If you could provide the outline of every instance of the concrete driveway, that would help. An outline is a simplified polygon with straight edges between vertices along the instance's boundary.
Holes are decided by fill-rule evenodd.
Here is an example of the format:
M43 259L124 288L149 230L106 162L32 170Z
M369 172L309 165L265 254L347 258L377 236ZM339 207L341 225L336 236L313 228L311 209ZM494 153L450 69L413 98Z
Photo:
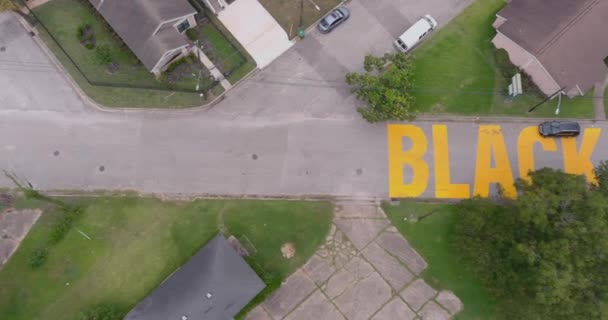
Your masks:
M387 52L394 52L393 41L424 14L430 14L436 18L440 28L470 4L472 0L352 0L344 5L351 10L351 18L328 34L322 34L313 27L304 39L259 73L228 94L228 98L217 109L220 114L243 118L250 116L285 120L306 119L312 118L348 120L361 117L356 113L356 107L362 105L350 94L350 90L344 81L346 73L362 71L364 56L368 54L382 55Z

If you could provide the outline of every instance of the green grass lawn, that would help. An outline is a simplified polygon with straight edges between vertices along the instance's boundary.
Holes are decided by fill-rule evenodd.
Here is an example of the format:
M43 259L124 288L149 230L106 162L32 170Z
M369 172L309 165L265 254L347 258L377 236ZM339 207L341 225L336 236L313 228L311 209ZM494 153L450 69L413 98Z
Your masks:
M498 75L491 41L495 34L492 24L495 19L495 15L505 4L504 0L476 0L472 5L422 44L413 52L415 73L414 78L414 93L416 101L422 112L473 115L497 115L555 117L554 113L557 101L551 101L531 113L526 112L529 108L543 99L527 92L511 100L506 96L507 82ZM564 99L559 117L593 118L593 106L592 99L582 97L573 99Z
M297 35L297 31L299 27L307 28L336 6L340 4L341 0L293 0L289 1L281 0L260 0L260 2L288 34L289 39L293 38ZM315 8L314 4L319 5L320 11Z
M171 90L193 90L195 79L187 79L170 84L157 80L138 60L128 48L124 46L118 37L112 34L109 26L105 24L102 17L94 14L94 9L88 5L88 1L70 0L53 0L33 10L37 16L51 33L57 42L55 42L43 28L39 26L40 36L86 94L100 104L110 107L145 107L178 108L200 106L210 101L223 92L222 88L218 86L212 88L205 97L201 98L198 93L178 92ZM106 66L98 63L96 56L95 49L90 50L85 48L79 41L77 34L78 27L84 24L91 25L94 31L97 46L108 46L111 58L119 64L119 70L113 74L107 71ZM76 63L82 72L95 85L91 85L73 64ZM59 44L64 48L65 52L60 49ZM73 61L67 58L66 52Z
M425 259L428 263L428 268L422 273L425 280L436 289L445 289L452 290L462 301L465 309L455 317L461 320L486 320L498 318L495 312L495 302L472 272L468 269L450 244L453 237L454 214L452 211L453 205L445 204L435 204L405 201L401 201L400 206L392 206L385 202L382 207L393 224ZM432 214L416 222L411 222L411 216L421 217L432 212Z
M86 210L63 240L51 247L47 262L37 270L28 266L28 257L32 250L45 243L51 231L51 224L58 219L58 211L46 210L12 258L0 272L0 318L4 320L29 319L75 319L82 310L92 305L107 303L118 305L125 312L129 310L203 246L220 229L256 247L248 261L266 282L271 274L280 281L306 261L323 241L330 225L331 217L331 205L325 202L229 200L198 200L190 202L162 201L154 198L122 197L64 198L63 200L84 205ZM293 242L297 251L296 256L289 261L282 257L280 247L284 242ZM28 201L27 206L49 206ZM93 239L89 241L77 231L82 231Z

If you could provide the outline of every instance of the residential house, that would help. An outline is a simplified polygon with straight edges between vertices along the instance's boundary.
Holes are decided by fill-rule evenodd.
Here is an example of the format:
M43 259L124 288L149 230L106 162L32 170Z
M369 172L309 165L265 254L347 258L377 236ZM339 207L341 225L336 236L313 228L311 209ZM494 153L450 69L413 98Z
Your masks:
M218 234L187 262L164 281L149 295L145 298L127 314L124 320L226 320L231 319L253 298L265 287L264 283L224 237L222 234Z
M191 50L191 45L183 33L188 29L196 25L195 15L196 11L187 0L89 0L90 2L109 24L149 71L157 75L167 67L170 62L182 56L189 54Z
M512 63L527 73L544 94L548 96L561 92L571 97L583 95L597 83L603 81L608 74L608 68L604 62L608 55L608 38L605 33L608 20L608 1L604 0L511 0L504 8L497 13L497 17L493 25L497 32L492 41L496 48L502 48L506 50Z

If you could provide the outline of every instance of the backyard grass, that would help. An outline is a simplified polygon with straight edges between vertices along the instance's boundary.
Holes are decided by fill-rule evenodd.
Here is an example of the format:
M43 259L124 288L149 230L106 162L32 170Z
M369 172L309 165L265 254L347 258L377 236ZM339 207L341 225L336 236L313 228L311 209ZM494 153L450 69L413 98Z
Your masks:
M384 202L382 206L392 223L425 259L428 263L428 268L423 272L423 276L430 285L437 289L445 289L453 291L462 301L464 305L464 310L456 316L456 319L465 320L484 320L497 318L495 311L495 302L477 278L465 265L451 244L453 237L454 214L452 211L453 205L445 204L434 204L409 201L402 201L397 207ZM418 222L412 222L411 216L419 218Z
M289 40L297 36L297 31L299 27L307 28L336 6L340 4L341 0L293 0L289 1L281 0L260 0L260 2L288 34ZM314 4L319 5L320 11L315 8Z
M93 9L85 1L71 0L54 0L33 10L37 16L53 35L57 42L52 39L43 27L38 26L41 38L87 95L100 104L110 107L143 107L176 108L190 107L202 105L212 100L224 91L219 85L211 88L202 99L198 93L180 92L178 90L194 90L197 80L197 76L193 75L182 77L177 81L159 81L141 64L133 54L120 40L117 36L111 34L111 30L102 17L95 14ZM109 48L109 56L118 64L118 71L110 73L105 65L100 64L96 55L95 49L90 50L85 48L79 41L77 34L78 27L84 25L90 25L94 31L96 47L103 46ZM74 63L80 68L93 85L79 72ZM68 58L65 52L70 56L73 62ZM64 51L59 47L58 43L63 47Z
M331 221L331 205L325 202L229 200L198 200L190 202L164 201L153 198L141 198L133 196L104 196L106 197L62 198L66 202L83 205L86 209L84 213L60 242L51 247L46 263L38 269L33 269L27 264L30 252L45 242L52 230L51 226L58 218L58 213L48 207L15 254L0 272L0 318L4 320L31 319L75 319L82 310L99 303L109 303L120 307L122 312L127 312L197 251L220 230L224 230L226 235L233 234L250 248L252 254L248 260L264 280L275 279L279 282L306 261L324 239ZM281 256L280 247L286 242L294 243L297 255L289 261ZM47 206L30 202L26 206ZM79 231L89 236L91 241L84 237Z
M508 84L498 73L494 57L494 48L491 41L495 34L492 24L495 19L495 15L505 4L504 0L477 0L413 52L415 73L413 89L417 104L422 112L473 115L495 115L556 117L554 113L558 100L551 101L529 114L528 109L544 99L528 92L513 99L508 98L506 92ZM593 118L593 101L586 96L573 99L563 99L559 117Z

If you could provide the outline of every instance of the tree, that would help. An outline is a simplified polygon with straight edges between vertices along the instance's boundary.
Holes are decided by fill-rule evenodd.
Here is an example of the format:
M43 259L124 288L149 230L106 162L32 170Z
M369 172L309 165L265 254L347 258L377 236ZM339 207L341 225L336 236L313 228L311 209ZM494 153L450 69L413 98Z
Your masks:
M352 92L356 94L357 98L367 103L367 107L356 109L370 123L392 120L410 121L416 118L416 112L414 104L415 99L409 92L412 86L412 65L410 60L406 55L399 53L393 53L378 57L367 55L364 60L364 67L365 73L348 73L346 76L346 82L352 86Z
M80 314L80 320L121 320L124 315L120 313L118 306L111 304L100 304L91 307L87 309Z
M601 161L594 169L594 173L597 179L597 181L598 185L596 187L603 191L603 192L608 193L608 161Z
M518 195L516 200L503 199L503 204L497 204L485 199L478 198L464 201L458 206L455 233L455 246L471 262L474 269L501 300L506 301L505 306L513 319L608 319L606 302L608 298L608 197L598 188L590 187L583 176L567 174L557 170L544 168L530 174L530 182L519 179L515 185Z

